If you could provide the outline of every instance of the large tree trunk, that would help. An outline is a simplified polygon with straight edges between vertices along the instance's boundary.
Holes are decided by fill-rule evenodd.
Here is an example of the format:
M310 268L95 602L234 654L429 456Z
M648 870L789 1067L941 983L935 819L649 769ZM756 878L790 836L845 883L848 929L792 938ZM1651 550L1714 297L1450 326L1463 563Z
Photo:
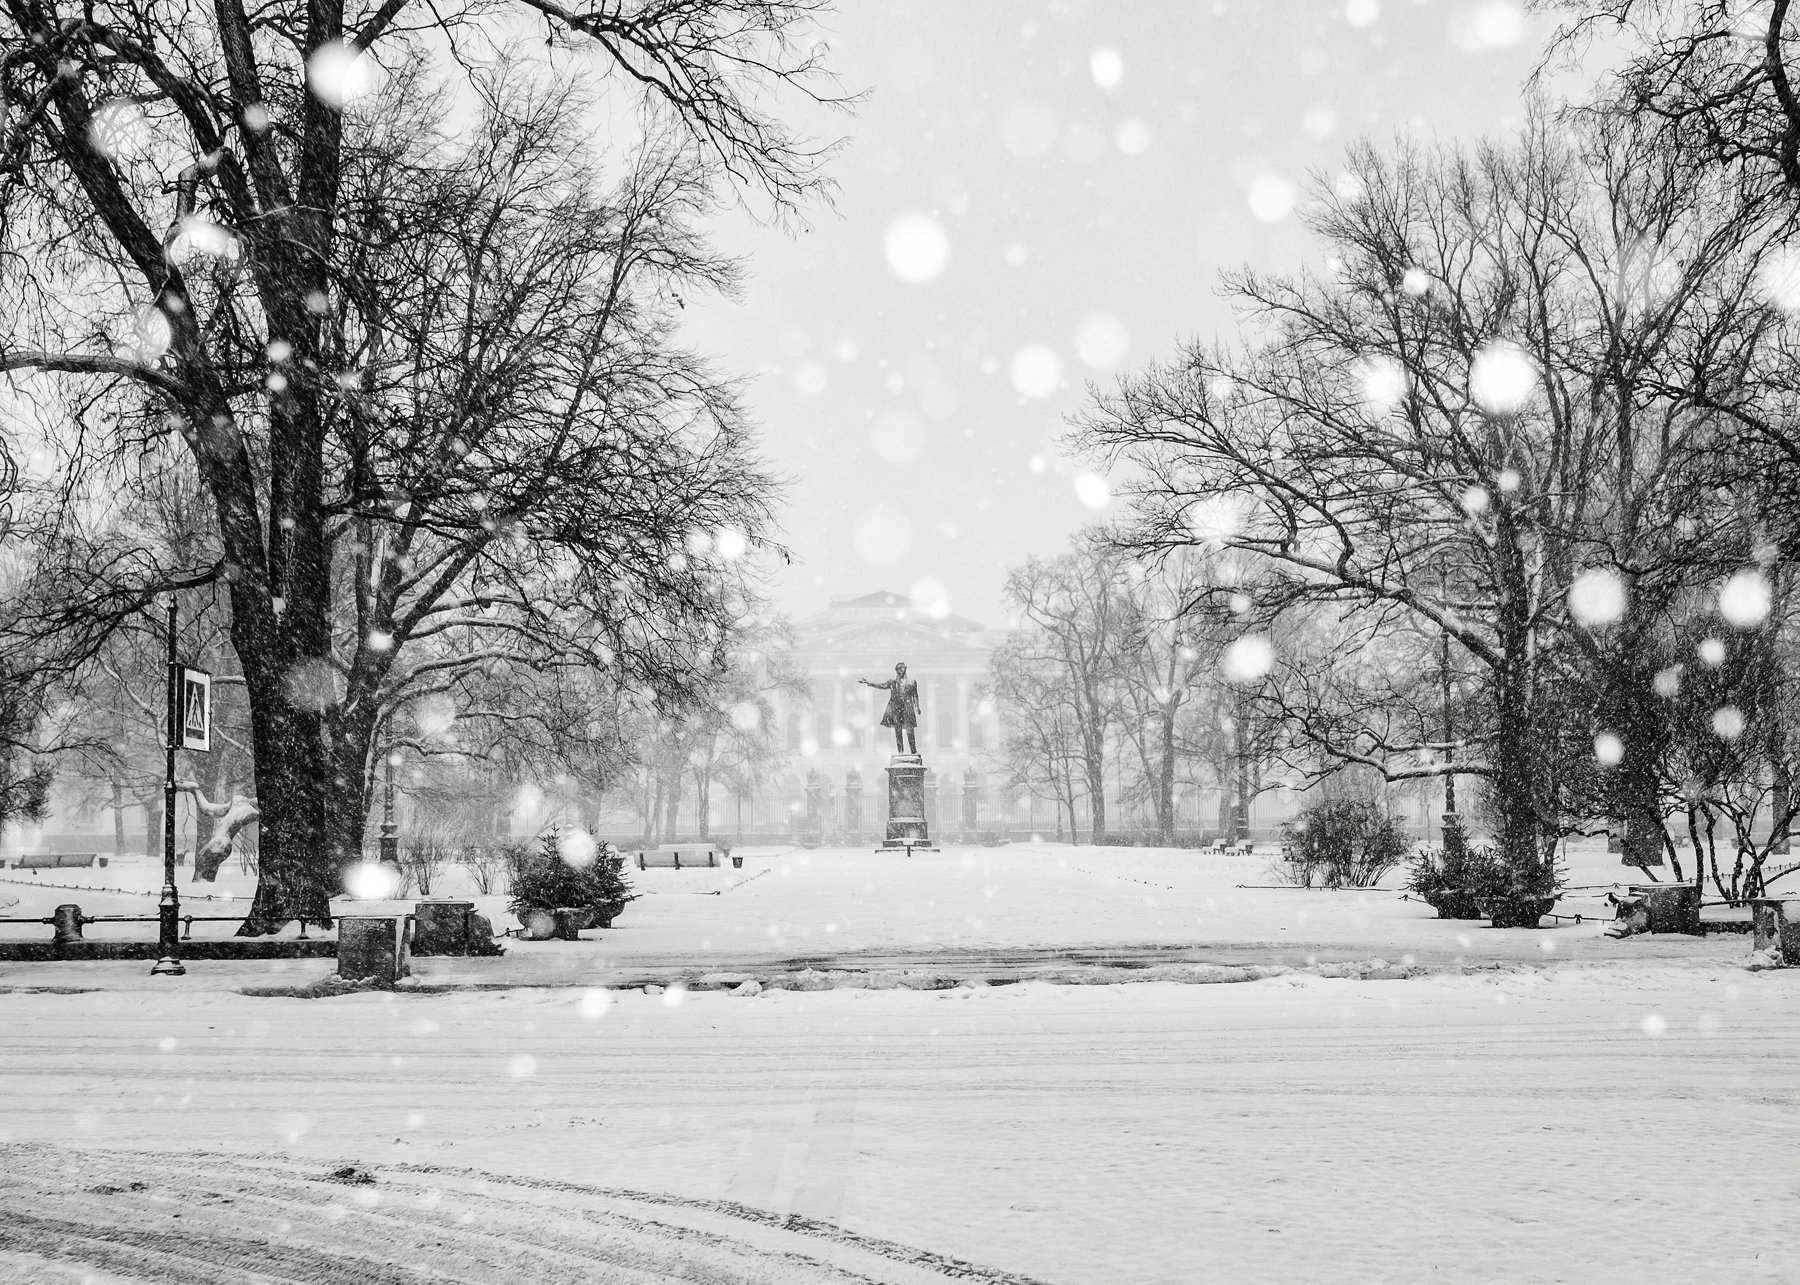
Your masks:
M1540 753L1533 727L1533 717L1516 661L1499 675L1499 694L1494 745L1493 798L1500 819L1499 856L1517 888L1530 895L1548 895L1554 878L1540 815Z
M140 801L145 813L145 831L144 852L147 858L157 861L162 861L165 838L163 817L164 797L160 789L143 795Z
M1160 843L1168 846L1174 842L1176 823L1174 799L1176 754L1175 749L1175 710L1171 708L1164 711L1160 729L1160 762L1154 790L1154 804Z
M115 845L114 851L121 857L125 855L128 840L123 812L126 805L123 784L114 778L110 783Z
M331 699L320 657L328 654L322 598L309 605L289 597L283 613L317 616L315 628L301 630L278 623L251 592L233 587L233 639L249 690L258 806L261 810L258 883L251 909L238 935L269 935L297 918L320 924L330 923L330 898L340 890L342 866L329 822L331 789L337 766L326 750L323 709ZM315 636L319 650L306 653L296 646L299 636Z
M1090 701L1090 711L1086 726L1082 730L1083 754L1082 767L1089 798L1090 820L1090 842L1096 845L1104 843L1107 830L1104 769L1105 771L1105 753L1102 733L1092 712L1094 702Z
M1665 832L1661 810L1661 797L1657 767L1661 747L1646 734L1627 737L1624 755L1619 765L1618 792L1625 828L1623 864L1646 869L1665 865Z
M328 751L335 765L326 785L327 852L341 887L345 872L362 861L375 794L377 758L375 754L376 719L359 711L367 707L359 703L358 713L329 720L326 726Z
M238 935L253 936L277 932L284 924L299 918L319 924L330 923L330 898L341 889L340 870L331 853L332 836L327 821L326 790L329 769L318 730L319 716L272 703L253 719L258 804L262 811L259 840L259 878L252 908Z
M675 842L679 834L679 808L683 793L681 786L681 777L678 772L669 783L665 803L663 830L663 842Z
M696 817L698 837L703 840L709 837L710 790L712 781L711 771L695 771L696 789Z

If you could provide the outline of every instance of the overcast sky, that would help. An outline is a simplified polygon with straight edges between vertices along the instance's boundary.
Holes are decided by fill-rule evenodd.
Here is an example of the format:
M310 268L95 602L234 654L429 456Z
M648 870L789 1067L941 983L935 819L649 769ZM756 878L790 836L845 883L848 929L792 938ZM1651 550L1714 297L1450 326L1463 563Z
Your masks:
M1105 489L1082 462L1059 456L1054 441L1088 385L1170 351L1178 337L1228 334L1234 323L1216 288L1220 269L1244 263L1280 270L1323 257L1291 210L1314 172L1333 173L1356 136L1473 137L1510 130L1523 114L1523 87L1551 28L1505 0L843 0L830 41L845 87L870 91L858 113L835 122L847 142L830 169L840 188L836 211L816 209L798 237L736 217L719 230L724 247L747 256L747 291L741 304L705 303L692 309L695 340L747 375L768 458L791 479L782 525L796 561L775 583L776 604L795 617L823 610L830 595L888 588L998 626L1005 569L1032 554L1055 555L1077 527L1108 513Z

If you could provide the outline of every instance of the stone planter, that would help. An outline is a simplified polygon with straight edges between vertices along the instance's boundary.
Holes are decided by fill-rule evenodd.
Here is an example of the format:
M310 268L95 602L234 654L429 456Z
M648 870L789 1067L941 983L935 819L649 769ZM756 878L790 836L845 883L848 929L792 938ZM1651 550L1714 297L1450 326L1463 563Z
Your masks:
M415 927L411 947L412 956L465 955L470 953L470 917L474 911L473 901L438 899L423 899L414 904Z
M1520 894L1483 898L1480 904L1481 912L1489 918L1493 928L1538 928L1542 917L1550 912L1557 900L1556 896L1540 896Z
M1418 895L1436 911L1439 919L1475 920L1487 917L1475 894L1463 889L1443 889Z
M577 940L579 932L589 929L610 928L614 919L623 909L625 902L615 901L588 906L566 907L536 907L528 909L520 916L523 936L528 940Z
M602 929L611 927L615 918L623 910L625 903L621 901L612 901L585 908L585 921L581 926L585 928Z
M1698 936L1703 932L1700 919L1701 890L1691 884L1630 885L1629 891L1632 896L1644 898L1649 917L1649 932L1654 933L1676 933Z

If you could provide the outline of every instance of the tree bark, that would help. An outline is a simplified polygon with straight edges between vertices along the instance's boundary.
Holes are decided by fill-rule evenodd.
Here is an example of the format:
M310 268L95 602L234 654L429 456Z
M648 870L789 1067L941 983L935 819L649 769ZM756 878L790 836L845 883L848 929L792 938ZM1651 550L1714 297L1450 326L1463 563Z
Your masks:
M1161 757L1154 798L1159 834L1159 843L1170 846L1175 840L1176 823L1174 799L1176 754L1175 739L1176 710L1172 706L1164 711L1160 725Z
M120 781L113 779L110 784L115 844L115 852L121 856L125 854L128 840L123 813L125 805L124 789Z
M1517 658L1512 660L1498 675L1499 686L1494 747L1493 795L1500 821L1499 854L1516 887L1525 894L1547 895L1554 880L1543 844L1543 829L1540 818L1540 759L1533 727L1533 715Z
M330 898L341 889L341 868L331 855L332 836L328 823L325 786L333 771L320 732L320 714L293 708L284 691L266 691L251 702L256 768L256 793L262 816L259 840L259 879L251 908L238 936L270 935L297 918L320 924L330 923ZM252 664L240 645L248 681L253 685L266 680L263 666Z
M162 858L164 841L163 798L161 791L157 790L142 797L140 801L145 813L145 832L144 853L146 857L159 862Z

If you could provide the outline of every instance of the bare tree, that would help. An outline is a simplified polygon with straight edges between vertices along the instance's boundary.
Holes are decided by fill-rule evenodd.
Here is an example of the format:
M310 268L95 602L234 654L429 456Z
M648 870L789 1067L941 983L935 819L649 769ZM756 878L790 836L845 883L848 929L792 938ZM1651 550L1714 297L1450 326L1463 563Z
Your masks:
M1790 53L1800 35L1800 19L1789 0L1561 0L1554 6L1574 14L1552 42L1553 54L1574 58L1584 54L1595 37L1628 51L1627 61L1605 77L1610 91L1587 110L1634 117L1653 127L1666 148L1698 168L1729 168L1750 184L1746 194L1766 195L1772 186L1786 191L1788 201L1800 198L1800 96L1794 88Z
M1018 632L1002 643L990 657L987 690L1001 712L1001 724L1006 730L996 758L1011 782L1026 789L1034 796L1049 797L1055 810L1057 838L1064 836L1064 816L1070 841L1080 841L1076 807L1086 791L1070 678L1060 663L1043 652L1038 641Z
M263 931L299 914L320 919L361 828L375 730L387 709L446 667L497 652L489 612L526 602L523 641L581 588L594 651L649 664L661 645L684 648L692 631L665 619L707 568L674 562L687 530L730 524L754 542L756 483L743 484L743 438L726 389L670 343L678 280L718 283L722 269L701 257L686 223L702 201L706 156L785 210L820 188L819 156L763 109L771 84L817 90L818 55L796 39L816 7L808 0L629 6L588 13L522 0L559 42L595 45L672 120L687 146L651 149L610 199L572 177L559 198L544 181L550 152L521 150L534 123L555 122L554 104L512 113L490 94L480 143L456 149L421 83L424 39L469 40L474 5L282 3L255 18L231 4L196 18L174 0L136 0L99 10L15 5L0 32L7 109L0 151L5 237L0 303L12 321L0 345L0 367L108 404L75 462L90 484L143 441L178 436L211 505L218 554L203 565L91 562L74 623L78 654L160 592L220 580L253 715L263 874L247 932ZM354 57L385 62L391 78L374 111L347 110L332 73ZM597 556L572 577L503 552L519 541L570 539L580 529ZM660 503L669 471L695 485L677 505ZM401 649L429 637L444 654L400 661Z
M788 758L775 710L775 697L804 698L810 693L808 681L789 655L793 636L784 620L754 621L728 655L726 666L704 704L685 720L692 730L688 761L696 792L696 812L700 837L708 837L712 787L716 780L729 788L740 811L744 798L765 787Z
M1370 639L1402 621L1443 640L1481 679L1480 718L1447 745L1417 717L1393 723L1381 701L1306 706L1355 720L1314 739L1396 781L1457 774L1483 779L1494 802L1505 860L1523 889L1552 881L1552 844L1571 801L1559 789L1561 765L1593 735L1570 720L1571 679L1627 658L1657 629L1682 587L1708 575L1721 513L1681 485L1680 464L1728 439L1724 417L1697 406L1691 391L1739 379L1765 335L1769 314L1751 295L1758 231L1740 222L1713 224L1679 171L1627 133L1597 134L1583 153L1562 145L1540 121L1514 146L1381 157L1366 146L1353 153L1348 180L1320 193L1310 221L1331 249L1330 279L1235 275L1230 282L1255 332L1244 354L1195 346L1102 398L1077 427L1080 443L1141 466L1134 539L1146 550L1206 544L1248 555L1256 579L1215 590L1252 599L1267 616L1325 600L1369 614L1352 634Z
M1225 696L1225 684L1219 673L1220 657L1235 635L1228 612L1213 599L1204 549L1175 549L1147 568L1127 560L1119 563L1123 618L1118 659L1122 736L1135 755L1142 792L1148 800L1158 842L1173 843L1176 826L1176 786L1186 727L1193 724L1183 713L1198 703L1216 707Z
M1093 843L1104 843L1107 832L1105 777L1109 743L1120 718L1119 674L1129 616L1119 584L1120 559L1095 538L1078 536L1072 551L1050 560L1031 559L1010 573L1003 592L1024 626L1015 636L1014 648L1023 661L1048 663L1062 670L1059 690L1067 696L1069 720L1079 752Z

